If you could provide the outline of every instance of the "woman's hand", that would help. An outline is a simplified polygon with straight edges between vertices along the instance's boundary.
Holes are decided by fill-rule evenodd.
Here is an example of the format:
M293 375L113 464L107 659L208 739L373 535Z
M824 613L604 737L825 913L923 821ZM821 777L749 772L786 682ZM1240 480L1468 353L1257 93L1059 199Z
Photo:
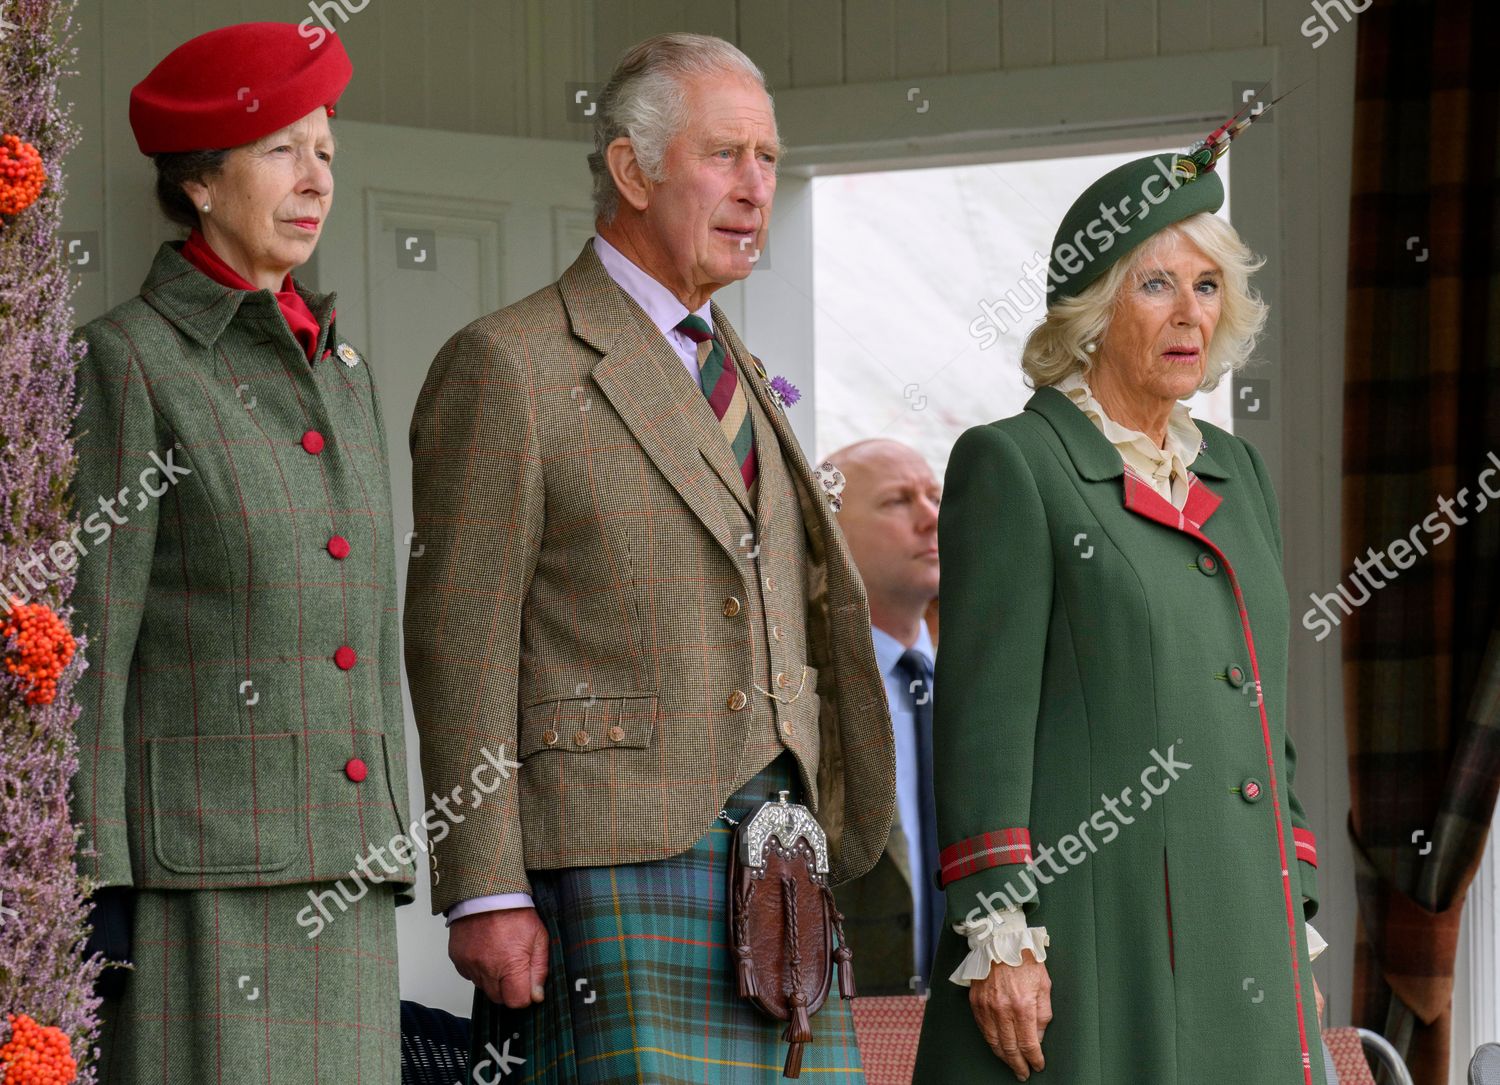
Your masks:
M1041 1045L1045 1030L1053 1016L1050 998L1051 982L1044 964L1035 960L1029 950L1022 950L1022 964L1015 966L996 962L984 980L974 981L969 988L970 1005L977 1025L988 1045L1021 1081L1027 1080L1033 1070L1043 1070L1044 1062Z

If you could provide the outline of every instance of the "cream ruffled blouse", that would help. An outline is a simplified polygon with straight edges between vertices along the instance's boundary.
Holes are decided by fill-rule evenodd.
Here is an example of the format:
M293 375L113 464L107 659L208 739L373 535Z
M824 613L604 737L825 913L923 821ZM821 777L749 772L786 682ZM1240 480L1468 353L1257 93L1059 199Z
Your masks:
M1179 400L1174 406L1169 417L1165 448L1159 447L1145 434L1115 422L1105 413L1082 373L1076 371L1054 386L1078 406L1121 454L1125 464L1179 510L1184 507L1189 485L1189 468L1203 447L1201 433L1190 417L1188 407Z

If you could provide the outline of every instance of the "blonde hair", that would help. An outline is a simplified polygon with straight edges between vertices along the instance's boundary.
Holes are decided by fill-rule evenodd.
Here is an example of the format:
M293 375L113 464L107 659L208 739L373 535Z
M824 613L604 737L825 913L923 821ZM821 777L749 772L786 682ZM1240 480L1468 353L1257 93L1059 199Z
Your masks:
M1116 263L1078 296L1051 302L1043 321L1030 333L1023 348L1021 364L1028 383L1035 388L1057 384L1073 372L1089 373L1098 357L1085 348L1102 340L1119 303L1122 287L1140 274L1143 266L1165 248L1187 239L1219 267L1222 277L1222 301L1219 319L1207 347L1205 374L1198 391L1213 390L1224 377L1244 367L1267 320L1267 305L1249 283L1250 277L1265 261L1254 254L1226 220L1202 211L1168 227L1140 247L1132 256Z

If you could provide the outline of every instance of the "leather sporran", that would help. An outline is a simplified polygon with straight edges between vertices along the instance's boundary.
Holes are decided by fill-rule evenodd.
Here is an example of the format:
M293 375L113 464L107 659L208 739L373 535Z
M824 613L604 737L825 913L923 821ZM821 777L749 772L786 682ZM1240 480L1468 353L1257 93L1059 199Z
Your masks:
M767 801L737 825L729 865L728 908L730 943L735 955L738 993L771 1017L789 1022L783 1036L790 1046L784 1070L785 1078L800 1078L804 1045L812 1041L811 1019L829 995L832 971L837 967L841 997L851 999L855 996L851 950L847 946L829 882L829 863L826 836L807 807L789 802L784 790L776 801Z

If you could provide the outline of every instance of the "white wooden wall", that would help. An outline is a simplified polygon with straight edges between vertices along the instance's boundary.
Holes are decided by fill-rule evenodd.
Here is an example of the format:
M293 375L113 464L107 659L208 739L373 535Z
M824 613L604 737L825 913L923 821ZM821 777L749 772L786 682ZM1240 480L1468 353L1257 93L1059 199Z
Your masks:
M1030 145L1059 153L1117 144L1168 114L1178 96L1199 103L1177 116L1184 134L1230 96L1247 67L1273 75L1279 89L1301 87L1275 114L1275 136L1250 136L1236 174L1236 206L1259 206L1258 246L1277 255L1261 279L1275 312L1263 353L1272 385L1272 417L1242 430L1263 449L1281 498L1288 581L1297 614L1310 591L1328 591L1339 579L1342 381L1355 33L1346 27L1316 51L1298 29L1313 11L1303 0L494 0L369 0L340 27L357 72L339 115L353 121L582 142L588 129L568 118L569 85L603 81L620 50L645 35L674 28L730 37L763 66L778 94L781 132L809 171L891 162L971 160L978 154L1018 156ZM284 0L86 0L78 13L79 76L67 84L86 138L72 159L67 229L97 233L102 242L76 300L84 320L135 292L159 239L169 235L150 204L149 171L135 150L126 121L127 90L170 48L203 30L247 19L305 19L308 5ZM1335 1023L1347 1019L1354 922L1352 861L1344 829L1348 801L1338 637L1297 645L1291 660L1291 725L1301 752L1299 787L1321 836L1324 913L1319 925L1333 946L1320 969ZM903 86L944 87L956 109L946 119L875 116ZM1009 132L983 131L988 101L1024 106L1027 122ZM851 132L865 140L859 147L840 146ZM1249 152L1255 137L1270 151ZM399 439L406 420L391 419Z

